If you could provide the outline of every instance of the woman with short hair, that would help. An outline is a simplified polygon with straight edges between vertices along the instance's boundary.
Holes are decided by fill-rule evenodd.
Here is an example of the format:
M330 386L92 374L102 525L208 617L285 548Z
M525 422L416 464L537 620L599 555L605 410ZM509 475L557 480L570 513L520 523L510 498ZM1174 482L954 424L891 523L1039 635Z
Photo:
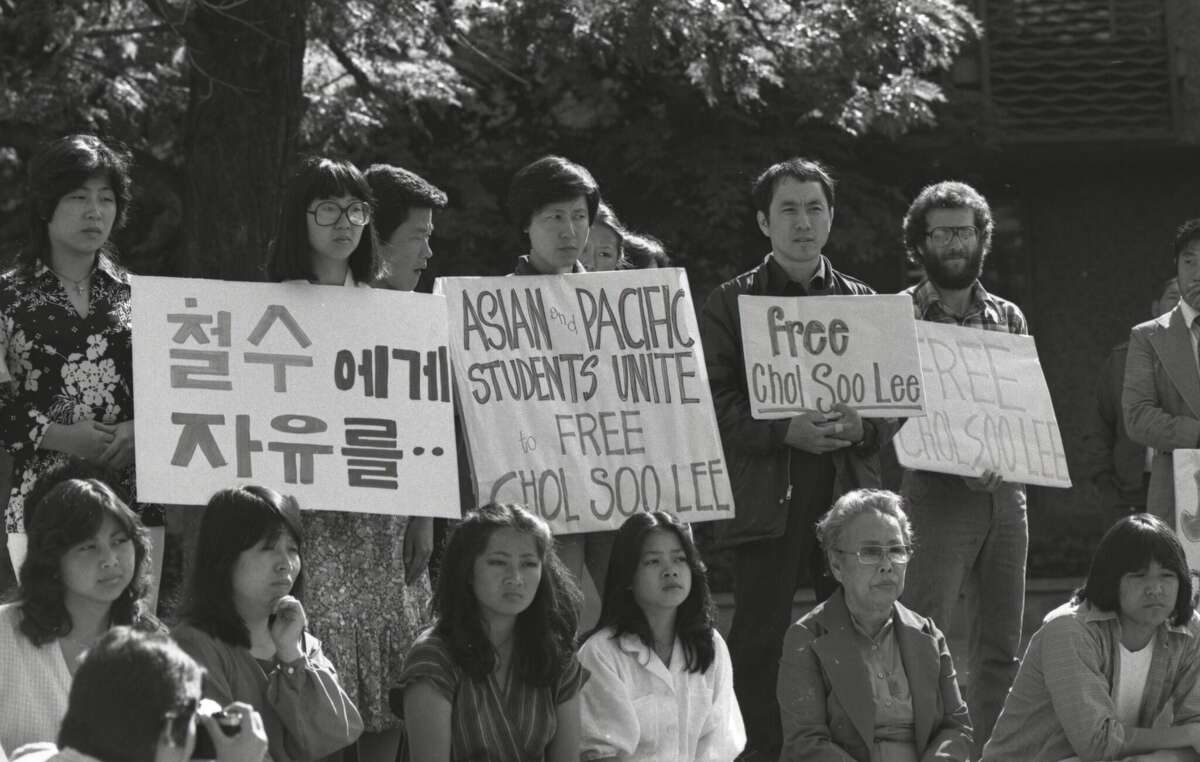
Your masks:
M1020 760L1052 762L1069 759L1107 760L1181 750L1200 752L1200 618L1192 607L1192 586L1185 554L1173 530L1152 514L1137 514L1121 519L1108 530L1097 547L1086 582L1069 601L1050 613L1032 638L991 737L983 751L983 761Z
M853 760L860 762L916 762L920 760L967 761L972 745L971 727L947 644L936 624L899 603L907 564L913 553L912 530L899 495L885 490L860 489L843 495L817 524L817 535L840 589L789 628L783 645L777 688L783 727L782 762Z

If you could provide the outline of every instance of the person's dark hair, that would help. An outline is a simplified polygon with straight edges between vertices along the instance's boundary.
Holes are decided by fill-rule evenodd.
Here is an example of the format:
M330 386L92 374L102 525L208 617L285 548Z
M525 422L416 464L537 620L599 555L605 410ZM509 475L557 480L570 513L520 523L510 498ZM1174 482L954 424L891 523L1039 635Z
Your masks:
M374 199L371 189L362 173L348 161L317 157L305 159L289 180L285 189L276 236L272 243L268 266L269 279L273 281L304 279L311 280L315 277L308 235L308 209L313 200L320 198L353 197L374 207ZM374 242L372 222L363 227L360 242L349 258L349 267L356 281L360 283L370 282L377 274L378 265Z
M38 505L47 492L62 482L72 479L97 479L105 483L122 502L128 505L130 497L121 486L117 474L103 466L75 457L67 457L41 473L25 495L23 503L23 518L26 534L30 529Z
M625 259L631 269L645 269L653 267L664 268L671 266L671 262L661 241L651 235L626 231L623 240Z
M65 590L61 574L61 559L71 548L93 537L100 529L106 517L111 517L129 536L135 551L135 564L131 582L112 604L109 616L113 624L134 625L144 629L156 629L160 626L149 609L147 598L151 586L149 534L137 517L102 480L72 478L57 482L37 500L27 533L28 551L21 568L18 599L21 610L20 630L35 645L43 645L70 634L73 625L64 601Z
M555 684L574 652L581 594L554 551L553 539L546 523L520 505L491 503L469 513L453 530L446 544L433 601L435 617L434 632L446 640L457 664L475 681L485 680L495 667L496 654L487 637L473 585L475 560L482 555L492 534L498 530L508 528L532 536L542 563L541 579L532 602L517 618L514 632L512 670L527 684L542 686Z
M154 762L166 712L181 709L200 696L204 670L165 634L139 632L127 627L113 627L86 654L71 684L67 710L59 731L58 745L107 762Z
M1173 256L1176 263L1183 250L1194 241L1200 240L1200 218L1195 218L1184 222L1177 229L1173 241Z
M827 168L818 161L799 157L794 157L770 166L757 177L752 186L752 197L756 211L769 217L771 201L780 182L785 179L789 178L802 182L817 182L821 187L829 208L833 209L835 205L835 182Z
M653 634L644 612L635 599L632 588L635 575L640 565L645 541L652 531L671 531L679 540L691 571L691 590L676 612L676 634L682 643L687 671L704 674L711 665L715 656L713 633L715 625L714 608L705 568L690 532L673 514L657 511L650 513L636 513L626 519L616 534L606 577L601 611L597 625L585 638L612 626L614 639L628 633L636 635L651 650L654 646Z
M120 144L107 144L93 135L77 134L63 137L44 145L30 159L27 172L28 240L19 255L19 264L30 268L40 263L49 264L51 251L48 230L48 224L62 198L94 176L103 175L107 177L116 199L116 214L112 229L113 234L124 225L132 198L131 162L128 154ZM110 237L99 252L114 259L115 251Z
M511 182L508 195L508 203L511 219L523 236L535 213L548 204L565 201L580 197L585 199L588 211L589 225L595 220L601 199L598 185L588 170L582 166L560 156L545 156L523 167L515 174Z
M968 209L972 211L984 257L990 252L994 229L994 221L987 201L980 193L968 184L956 181L945 181L927 186L920 192L907 211L902 224L905 247L910 261L917 266L923 266L923 258L919 247L927 235L927 213L934 209Z
M413 172L393 165L376 164L369 167L364 174L375 199L372 223L379 241L386 242L399 226L404 223L412 208L444 209L449 201L446 193Z
M1119 612L1119 596L1120 582L1123 575L1144 570L1152 559L1177 576L1178 591L1170 623L1177 626L1185 625L1193 617L1192 598L1193 585L1184 551L1174 531L1160 519L1152 515L1142 513L1124 517L1115 523L1101 539L1095 551L1085 585L1074 592L1074 603L1089 602L1099 610L1107 612Z
M205 506L197 541L194 571L189 592L185 620L193 626L230 645L250 648L249 633L233 602L233 569L241 553L261 543L273 543L286 531L302 550L299 508L295 499L263 486L246 485L217 491ZM303 564L290 594L300 598L303 588Z

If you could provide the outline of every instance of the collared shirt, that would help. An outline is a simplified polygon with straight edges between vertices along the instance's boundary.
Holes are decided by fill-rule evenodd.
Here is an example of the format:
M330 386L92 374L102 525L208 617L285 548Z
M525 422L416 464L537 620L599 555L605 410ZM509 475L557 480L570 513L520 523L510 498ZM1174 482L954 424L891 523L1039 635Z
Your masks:
M518 259L512 275L533 275L558 274L556 273L542 273L532 262L530 255L521 255ZM588 272L580 262L576 260L570 273L578 274Z
M1198 347L1198 341L1200 341L1200 326L1197 326L1196 320L1200 313L1184 300L1181 299L1179 303L1182 316L1183 317L1191 335L1190 347L1198 367L1200 369L1200 347Z
M916 760L915 739L915 719L909 683L895 636L893 612L875 636L869 635L852 614L851 621L855 631L855 639L870 679L875 710L875 758L882 762L907 762Z
M1169 706L1176 726L1200 722L1200 616L1193 612L1187 625L1160 624L1150 644L1155 650L1145 685L1136 727L1119 721L1113 691L1120 678L1120 622L1116 613L1100 611L1086 602L1064 604L1047 616L1042 627L1033 635L992 735L982 754L984 762L1019 760L1053 762L1074 756L1086 759L1116 759L1129 756L1132 748L1144 748L1143 729L1158 725Z
M742 750L746 739L741 713L733 689L733 674L728 650L720 634L713 630L714 661L704 673L688 672L682 642L676 638L668 666L636 635L629 633L613 638L614 629L608 628L591 636L580 649L579 658L590 677L581 692L581 760L615 757L628 762L729 762Z
M951 324L1019 335L1029 335L1027 321L1019 308L1011 302L987 292L979 281L972 286L970 304L966 315L958 315L944 303L939 292L932 282L927 278L904 291L912 297L914 304L914 317L918 320Z
M36 647L19 628L23 616L19 602L0 606L0 746L12 751L28 743L56 741L62 720L66 713L72 679L58 639Z
M830 293L832 285L827 270L826 260L824 256L818 257L818 266L806 285L793 280L790 275L779 263L776 255L772 252L767 259L767 293L774 295L814 295Z

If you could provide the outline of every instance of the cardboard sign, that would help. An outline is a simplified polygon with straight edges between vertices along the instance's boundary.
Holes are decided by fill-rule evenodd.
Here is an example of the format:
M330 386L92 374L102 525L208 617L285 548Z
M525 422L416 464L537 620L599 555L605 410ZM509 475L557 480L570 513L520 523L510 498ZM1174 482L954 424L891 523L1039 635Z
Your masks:
M436 288L446 296L450 319L453 365L479 501L519 502L539 512L557 534L614 529L636 511L670 510L689 522L733 517L732 495L717 429L695 315L685 273L680 268L554 276L439 279Z
M456 517L460 514L444 299L435 296L370 289L135 276L132 286L133 354L135 379L137 486L141 500L203 505L217 489L251 481L294 495L304 509Z
M1177 536L1184 549L1193 584L1193 606L1197 605L1197 595L1200 591L1200 449L1179 449L1172 452L1174 476L1176 527Z
M911 297L904 294L864 296L775 297L740 295L738 299L748 389L752 415L757 419L789 418L807 412L828 413L836 403L844 403L864 417L903 417L924 415L921 375Z
M908 468L977 477L989 468L1001 474L1005 481L1055 487L1071 487L1065 452L1048 388L1038 360L1035 343L1031 337L930 322L916 322L924 384L926 417L908 420L893 439L900 464Z

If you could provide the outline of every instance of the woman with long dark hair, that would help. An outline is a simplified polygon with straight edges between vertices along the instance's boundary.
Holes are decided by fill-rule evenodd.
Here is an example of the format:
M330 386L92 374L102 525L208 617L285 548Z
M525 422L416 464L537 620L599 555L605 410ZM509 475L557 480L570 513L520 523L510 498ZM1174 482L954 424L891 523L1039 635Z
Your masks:
M0 607L0 740L0 746L13 750L26 743L54 741L67 708L69 689L81 655L113 625L131 625L150 630L160 627L149 611L149 540L137 517L106 484L96 479L66 479L47 489L42 496L28 504L28 551L21 568L18 601Z
M354 742L363 728L358 711L341 687L335 669L323 653L320 642L305 631L306 613L300 598L304 585L299 509L294 500L266 487L250 485L218 491L209 501L200 527L195 568L184 622L172 634L182 647L207 670L203 694L223 705L239 700L261 713L269 741L270 757L276 762L321 758Z
M25 499L39 475L73 456L111 470L114 485L131 498L130 505L152 531L153 592L160 576L163 538L161 508L136 503L134 469L134 424L130 319L130 286L127 272L117 263L110 237L126 220L132 196L129 159L123 152L90 135L70 135L48 144L30 159L28 171L28 238L16 268L0 276L0 341L10 382L0 383L0 441L14 457L14 476L4 522L14 568L20 568L26 545Z
M580 649L579 659L590 676L581 693L582 753L585 759L653 760L672 759L712 762L734 759L745 745L745 732L733 687L733 677L728 650L716 628L706 572L688 528L670 513L656 512L632 514L616 533L599 621Z
M435 624L418 639L408 656L400 681L406 730L405 759L422 762L485 758L496 762L576 762L579 758L579 690L584 677L573 649L580 596L569 574L556 556L548 525L519 505L491 503L468 515L452 532L443 558L434 600Z

